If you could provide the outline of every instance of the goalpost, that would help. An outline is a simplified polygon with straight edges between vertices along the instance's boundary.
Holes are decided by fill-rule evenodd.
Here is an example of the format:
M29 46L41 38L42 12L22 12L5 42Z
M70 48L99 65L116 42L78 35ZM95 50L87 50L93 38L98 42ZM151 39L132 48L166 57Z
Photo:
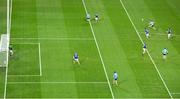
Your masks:
M12 5L11 7L12 3L12 0L7 0L7 7L6 11L7 9L6 21L7 19L6 23L7 27L6 25L6 33L5 34L1 34L0 37L0 67L7 67L8 65L9 56L8 58L9 55L9 50L10 36L10 31L11 25L10 27L11 21L11 13L12 7L11 9Z
M8 63L8 58L9 44L9 35L7 34L2 34L0 40L0 67L7 67Z
M1 61L0 59L1 66L4 66L6 68L5 79L4 94L4 99L6 99L7 90L7 86L8 78L7 80L8 76L8 68L9 54L9 50L10 36L11 24L11 20L12 6L12 0L7 0L7 10L6 8L7 12L7 20L6 24L7 22L7 27L5 28L7 28L6 32L7 32L6 34L2 34L1 36L0 45L0 53L2 53L2 57L3 57Z

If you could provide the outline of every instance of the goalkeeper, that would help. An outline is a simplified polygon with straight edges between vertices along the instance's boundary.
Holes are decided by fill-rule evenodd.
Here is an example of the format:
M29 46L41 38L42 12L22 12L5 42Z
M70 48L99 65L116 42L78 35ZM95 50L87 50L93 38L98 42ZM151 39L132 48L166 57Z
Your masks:
M9 53L11 57L14 53L13 50L11 43L9 47Z

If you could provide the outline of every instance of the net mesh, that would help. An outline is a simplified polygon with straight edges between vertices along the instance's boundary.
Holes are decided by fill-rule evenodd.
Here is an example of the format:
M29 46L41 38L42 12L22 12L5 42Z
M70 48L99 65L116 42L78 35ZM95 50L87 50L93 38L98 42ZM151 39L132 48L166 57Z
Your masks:
M1 35L0 46L0 67L6 67L7 65L8 59L8 55L9 47L8 49L9 45L9 38L8 34L3 34Z

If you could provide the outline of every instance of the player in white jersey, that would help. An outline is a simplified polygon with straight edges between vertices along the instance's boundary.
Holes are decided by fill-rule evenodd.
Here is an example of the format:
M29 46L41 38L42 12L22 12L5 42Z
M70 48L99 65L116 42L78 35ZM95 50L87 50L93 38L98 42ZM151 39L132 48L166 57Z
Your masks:
M90 21L91 19L91 18L90 14L87 13L86 17L86 21Z
M118 75L116 71L115 71L113 75L113 85L119 86L118 85Z
M149 27L154 28L152 29L156 30L155 26L155 22L154 21L150 21L149 23Z
M166 59L167 57L168 51L165 47L162 51L163 59Z

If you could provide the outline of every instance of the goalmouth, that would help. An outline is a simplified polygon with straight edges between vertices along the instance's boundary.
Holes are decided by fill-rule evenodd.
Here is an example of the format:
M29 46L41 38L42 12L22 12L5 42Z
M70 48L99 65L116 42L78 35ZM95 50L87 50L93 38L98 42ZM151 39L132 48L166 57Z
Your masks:
M3 34L1 35L0 44L0 67L6 67L8 62L8 54L7 54L9 50L9 38L8 34Z

